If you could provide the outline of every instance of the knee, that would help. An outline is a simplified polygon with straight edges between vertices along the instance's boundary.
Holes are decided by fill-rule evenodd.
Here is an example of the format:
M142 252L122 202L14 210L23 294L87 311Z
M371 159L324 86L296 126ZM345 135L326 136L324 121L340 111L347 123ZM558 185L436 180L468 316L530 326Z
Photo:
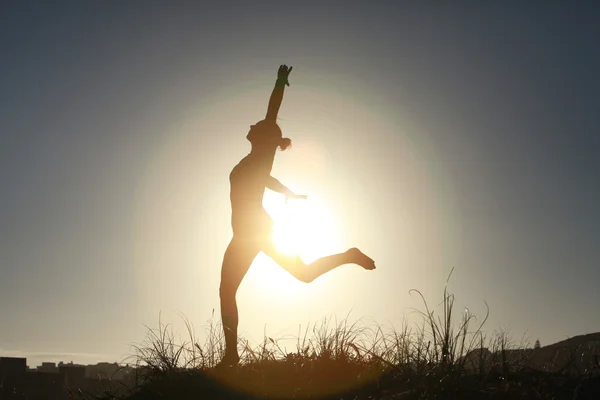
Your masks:
M289 258L280 264L286 269L286 270L292 274L295 278L301 282L306 283L312 282L315 278L311 272L311 270L303 261L299 255L293 258Z
M315 278L314 274L310 272L312 271L303 263L301 264L296 266L296 272L295 277L300 281L304 283L308 283L312 282Z
M298 277L297 275L297 279L304 283L310 283L315 279L314 277L309 275L307 272L302 272L304 273L300 273Z

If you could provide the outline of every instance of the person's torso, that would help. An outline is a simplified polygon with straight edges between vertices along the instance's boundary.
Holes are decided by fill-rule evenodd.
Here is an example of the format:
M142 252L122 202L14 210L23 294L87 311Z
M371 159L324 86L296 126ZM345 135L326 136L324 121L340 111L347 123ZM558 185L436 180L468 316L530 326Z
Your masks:
M253 226L260 224L268 223L266 219L270 220L262 205L265 188L271 172L273 163L272 159L257 156L250 154L245 157L234 167L229 176L230 184L230 197L232 209L232 220L235 231L235 226Z

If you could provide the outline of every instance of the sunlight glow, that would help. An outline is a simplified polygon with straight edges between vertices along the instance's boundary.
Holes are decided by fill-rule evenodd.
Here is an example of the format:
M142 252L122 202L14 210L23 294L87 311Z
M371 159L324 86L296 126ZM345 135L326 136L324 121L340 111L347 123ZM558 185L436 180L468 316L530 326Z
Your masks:
M273 220L274 226L272 239L277 247L285 253L299 255L306 264L310 263L321 257L341 252L340 244L344 242L335 213L328 208L325 203L309 196L309 200L290 200L287 205L279 194L266 193L263 205ZM251 292L255 302L264 301L268 303L276 296L280 302L303 300L304 301L327 285L330 277L324 276L308 285L296 279L267 256L261 252L256 258L247 278L249 284L247 287Z
M289 254L298 254L307 264L323 256L337 252L340 244L340 234L337 222L331 212L318 200L309 198L308 200L291 200L286 204L282 201L266 204L267 208L275 223L273 237L274 242L280 250Z

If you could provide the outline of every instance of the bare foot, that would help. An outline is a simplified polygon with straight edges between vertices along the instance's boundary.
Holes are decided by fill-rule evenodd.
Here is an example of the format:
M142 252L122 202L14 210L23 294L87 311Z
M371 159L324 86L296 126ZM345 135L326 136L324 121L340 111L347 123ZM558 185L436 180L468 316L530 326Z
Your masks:
M216 368L233 367L239 364L239 356L236 354L226 354L221 361L217 364Z
M350 248L347 252L351 259L353 263L355 263L367 270L372 270L376 269L374 261L363 253L357 248Z

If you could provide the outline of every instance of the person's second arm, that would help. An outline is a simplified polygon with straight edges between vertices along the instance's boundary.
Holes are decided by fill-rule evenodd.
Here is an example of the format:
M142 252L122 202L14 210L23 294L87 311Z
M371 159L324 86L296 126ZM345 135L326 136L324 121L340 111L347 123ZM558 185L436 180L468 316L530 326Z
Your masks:
M275 178L271 176L268 177L266 187L271 190L285 195L286 198L301 199L305 199L308 197L304 195L297 195L292 191Z

